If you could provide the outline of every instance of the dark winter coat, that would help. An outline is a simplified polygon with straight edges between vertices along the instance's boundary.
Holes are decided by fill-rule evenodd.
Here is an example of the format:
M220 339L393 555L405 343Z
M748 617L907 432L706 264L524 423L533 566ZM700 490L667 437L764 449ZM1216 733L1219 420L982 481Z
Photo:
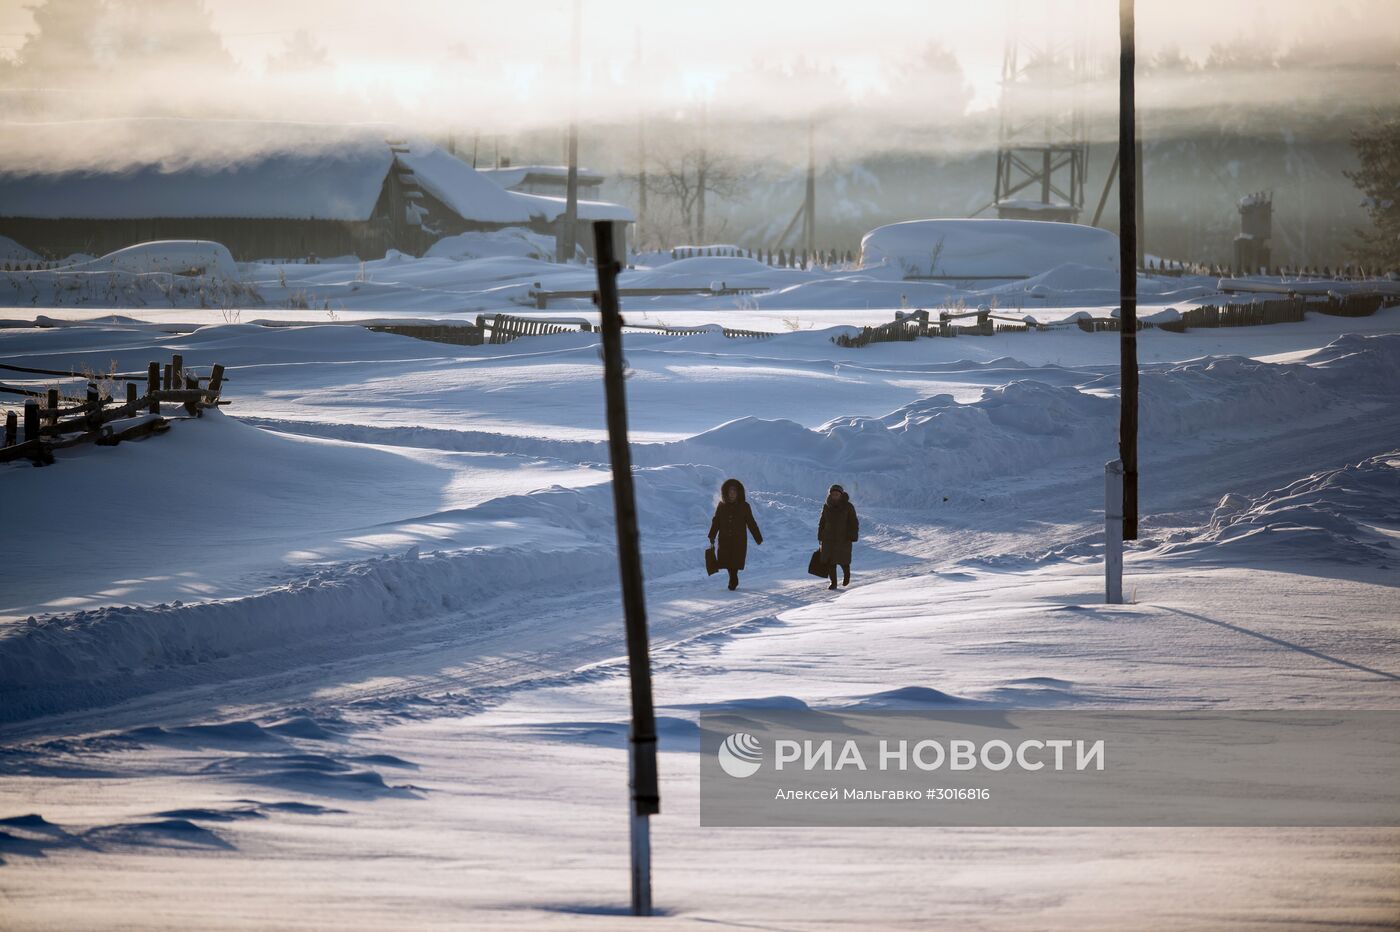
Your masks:
M850 504L849 495L843 491L839 502L834 504L828 500L823 506L817 532L821 544L822 558L827 565L849 565L851 561L852 543L858 539L858 518L854 507Z
M716 508L709 531L708 536L712 544L717 541L717 558L720 569L744 570L747 549L748 533L752 533L755 543L762 544L762 535L754 519L750 505L746 502L744 486L737 479L729 478L721 486L721 499ZM728 502L728 490L732 487L737 487L738 494L735 502Z

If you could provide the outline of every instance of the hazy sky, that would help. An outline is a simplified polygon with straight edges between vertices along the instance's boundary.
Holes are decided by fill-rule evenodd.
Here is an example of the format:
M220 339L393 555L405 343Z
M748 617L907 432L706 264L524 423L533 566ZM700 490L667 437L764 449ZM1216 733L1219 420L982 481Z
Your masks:
M398 123L436 131L452 127L483 133L559 124L575 104L569 62L573 0L491 0L205 0L208 18L234 63L210 64L215 55L170 55L171 42L102 71L102 35L29 71L22 89L0 94L0 120L14 123L152 115ZM1003 50L1012 24L1026 40L1080 41L1110 66L1090 102L1111 109L1116 91L1110 68L1117 46L1117 0L883 0L865 5L821 0L582 0L582 74L577 105L585 121L626 118L642 109L658 114L693 110L701 98L715 111L787 113L830 105L936 121L940 106L956 114L996 107ZM1137 0L1140 61L1172 47L1200 61L1218 44L1256 43L1283 50L1299 42L1365 51L1367 73L1320 81L1315 71L1299 79L1273 68L1242 78L1227 89L1192 85L1178 97L1195 101L1217 95L1247 100L1301 101L1321 113L1363 81L1395 84L1400 47L1400 0ZM35 29L37 0L0 0L0 55L16 56ZM907 65L933 44L956 55L968 93L951 84L911 81ZM158 30L197 0L118 0L117 8L161 11L146 18L139 32ZM1138 91L1148 105L1172 106L1165 78ZM754 77L754 67L790 71L808 65L802 80ZM72 8L101 6L100 0L49 0Z
M884 89L883 66L932 42L943 43L957 55L974 90L973 108L994 105L1007 24L1015 17L1026 35L1043 32L1042 23L1061 39L1082 34L1098 52L1112 52L1116 39L1116 0L886 0L865 5L807 0L706 0L702 3L649 0L583 0L583 59L588 70L604 72L623 66L637 54L675 66L676 76L657 95L680 96L711 90L724 75L754 63L790 63L800 57L834 66L854 93ZM407 98L437 91L438 62L448 56L468 55L474 66L494 70L501 92L524 99L552 97L557 90L541 79L550 61L567 60L573 0L531 0L527 3L468 0L204 0L214 23L234 59L256 72L300 29L326 51L339 83L349 87L390 87ZM1286 47L1299 39L1400 46L1400 3L1395 0L1138 0L1137 13L1141 55L1174 46L1193 57L1203 57L1214 44L1263 37ZM13 55L34 28L33 0L0 0L0 50Z

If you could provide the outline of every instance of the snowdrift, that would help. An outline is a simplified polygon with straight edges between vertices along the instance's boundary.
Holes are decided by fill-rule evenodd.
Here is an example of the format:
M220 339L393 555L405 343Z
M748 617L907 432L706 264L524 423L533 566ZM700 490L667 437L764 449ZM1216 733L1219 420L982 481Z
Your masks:
M1395 542L1400 539L1400 449L1366 459L1353 465L1313 474L1253 499L1233 494L1222 498L1205 528L1198 533L1174 536L1160 551L1169 554L1190 554L1227 559L1323 561L1395 569L1400 551Z
M448 259L455 260L515 257L552 262L556 252L555 237L535 233L522 227L509 227L498 231L488 232L470 232L444 237L433 244L424 255L425 259Z
M877 505L924 504L939 500L948 487L995 477L1034 475L1049 463L1082 463L1086 457L1101 462L1112 458L1118 413L1116 377L1077 387L1028 378L985 389L979 400L964 404L945 394L926 397L878 417L841 417L813 430L789 420L741 418L674 444L637 445L636 461L724 462L754 478L757 487L808 494L833 475L841 475L854 500ZM1361 403L1384 404L1400 387L1400 333L1370 337L1348 335L1294 364L1271 364L1240 357L1222 357L1182 364L1143 367L1140 378L1140 425L1146 443L1153 445L1229 429L1234 437L1269 424L1289 423Z
M869 233L862 240L861 265L868 268L882 263L901 268L906 276L989 278L1027 278L1048 272L1061 266L1074 265L1118 272L1118 241L1115 235L1099 228L1058 222L988 219L938 219L907 221L880 227Z
M258 673L306 662L306 652L382 650L415 622L454 612L489 631L504 602L514 607L535 594L559 595L616 575L616 548L611 485L602 483L578 488L555 487L491 500L473 508L425 514L416 520L424 526L465 519L500 530L495 537L506 544L427 552L415 546L400 554L316 566L246 597L140 606L117 606L31 618L0 633L0 722L106 703L151 690L197 664L223 662L243 673ZM636 490L648 579L695 567L724 472L708 466L667 466L636 471ZM809 537L811 514L754 504L763 531L788 540ZM772 548L750 547L750 566L781 558ZM269 434L273 448L287 443ZM290 498L274 503L279 508L292 506ZM521 532L535 536L520 543ZM357 455L332 449L331 455ZM264 520L277 520L273 508Z

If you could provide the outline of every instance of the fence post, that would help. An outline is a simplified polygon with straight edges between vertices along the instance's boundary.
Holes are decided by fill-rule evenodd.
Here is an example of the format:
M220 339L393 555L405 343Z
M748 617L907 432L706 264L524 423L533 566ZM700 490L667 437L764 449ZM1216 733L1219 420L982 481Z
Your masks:
M148 366L148 394L150 398L149 411L153 414L160 414L160 403L157 397L157 393L160 388L160 368L158 362L150 362Z
M17 439L17 417L14 411L12 410L6 412L4 432L4 446L8 447L16 445Z
M31 397L26 400L24 406L24 440L37 442L40 438L40 424L39 405L37 399Z
M89 429L97 429L101 424L102 405L101 398L97 385L93 382L89 382L86 390L85 419Z
M1106 604L1122 604L1123 538L1123 466L1119 459L1107 463L1105 467L1105 586Z
M164 367L163 376L163 388L166 390L171 390L172 386L172 369L171 364L167 363Z
M181 354L172 354L172 377L171 388L176 389L180 389L184 388L183 362L183 358Z
M59 392L56 388L47 389L46 398L48 412L46 419L50 426L56 426L58 422Z
M132 415L136 413L137 393L136 383L129 381L126 384L126 406L129 408Z
M631 688L632 718L629 733L629 777L632 804L630 818L632 914L643 916L652 914L649 817L660 811L656 749L657 741L651 678L644 586L628 435L621 317L617 285L620 253L625 256L614 236L623 231L608 220L593 223L604 363L604 382L615 513Z
M221 364L215 364L212 369L208 389L216 400L220 392L224 373L224 366Z

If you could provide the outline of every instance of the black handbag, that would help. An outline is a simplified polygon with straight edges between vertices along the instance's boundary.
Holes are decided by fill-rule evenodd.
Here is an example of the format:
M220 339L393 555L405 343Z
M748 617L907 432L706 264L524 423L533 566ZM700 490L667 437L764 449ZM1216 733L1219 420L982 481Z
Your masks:
M711 546L705 550L705 564L707 575L714 575L719 571L719 567L715 547Z
M830 572L829 568L822 558L822 550L819 548L813 552L809 563L807 571L810 575L824 578L829 577Z

